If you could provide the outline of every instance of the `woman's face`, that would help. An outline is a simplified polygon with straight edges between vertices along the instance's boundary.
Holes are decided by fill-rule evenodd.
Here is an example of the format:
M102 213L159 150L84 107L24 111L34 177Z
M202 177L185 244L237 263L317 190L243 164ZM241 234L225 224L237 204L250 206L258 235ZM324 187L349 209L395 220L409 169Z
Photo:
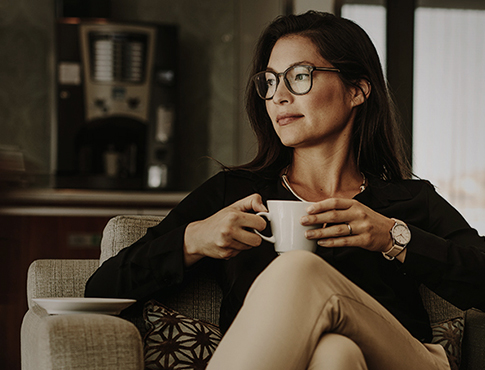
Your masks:
M325 71L313 71L313 87L306 95L295 95L290 92L281 77L274 97L266 102L266 108L277 134L285 146L297 148L320 146L325 143L332 145L349 144L354 116L354 106L361 104L353 97L361 91L354 88L347 88L340 79L338 73ZM332 65L321 56L312 41L305 37L294 35L282 37L277 41L271 53L267 69L279 73L284 72L288 67L299 64L311 65L317 67L332 67Z

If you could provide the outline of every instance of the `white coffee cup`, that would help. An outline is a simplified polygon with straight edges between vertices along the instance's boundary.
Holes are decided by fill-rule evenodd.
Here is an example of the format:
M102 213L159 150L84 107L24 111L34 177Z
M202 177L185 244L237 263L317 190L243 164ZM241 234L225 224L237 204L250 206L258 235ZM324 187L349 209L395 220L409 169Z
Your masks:
M275 251L279 254L289 251L296 250L305 250L315 252L317 245L315 240L310 240L305 237L305 230L314 229L321 227L321 225L317 225L305 226L301 225L300 219L309 213L305 210L312 204L308 202L276 200L269 200L267 203L269 212L259 212L257 215L264 217L271 223L272 236L268 237L255 230L254 231L265 240L271 243L275 244Z

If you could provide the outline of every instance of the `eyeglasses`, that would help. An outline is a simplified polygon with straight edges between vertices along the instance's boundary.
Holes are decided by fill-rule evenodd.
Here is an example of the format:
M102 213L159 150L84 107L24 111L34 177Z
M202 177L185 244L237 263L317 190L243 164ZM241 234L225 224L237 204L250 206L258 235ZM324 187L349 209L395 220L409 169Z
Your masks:
M273 98L275 94L280 81L280 77L282 76L286 86L290 92L296 95L302 95L306 94L311 90L313 82L313 72L316 71L340 72L340 70L335 68L320 67L316 67L308 65L295 65L280 73L269 71L263 71L258 73L252 77L258 94L263 100L269 100Z

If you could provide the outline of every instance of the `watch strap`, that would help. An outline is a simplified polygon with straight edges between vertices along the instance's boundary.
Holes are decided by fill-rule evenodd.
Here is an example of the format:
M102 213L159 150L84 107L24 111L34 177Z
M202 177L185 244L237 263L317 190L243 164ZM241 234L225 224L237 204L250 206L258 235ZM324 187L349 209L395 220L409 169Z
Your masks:
M383 252L382 253L385 258L389 260L394 260L405 248L405 246L400 246L396 244L393 244L390 250Z

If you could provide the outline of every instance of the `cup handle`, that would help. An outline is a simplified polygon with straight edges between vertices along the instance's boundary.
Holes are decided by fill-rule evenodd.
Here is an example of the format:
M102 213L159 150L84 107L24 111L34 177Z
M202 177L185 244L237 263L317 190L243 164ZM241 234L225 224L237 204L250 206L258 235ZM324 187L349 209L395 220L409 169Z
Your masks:
M273 235L269 237L261 234L258 230L254 229L252 230L264 240L266 241L274 244L276 240L275 239L274 235ZM269 221L271 221L269 212L260 212L256 215L266 218Z

